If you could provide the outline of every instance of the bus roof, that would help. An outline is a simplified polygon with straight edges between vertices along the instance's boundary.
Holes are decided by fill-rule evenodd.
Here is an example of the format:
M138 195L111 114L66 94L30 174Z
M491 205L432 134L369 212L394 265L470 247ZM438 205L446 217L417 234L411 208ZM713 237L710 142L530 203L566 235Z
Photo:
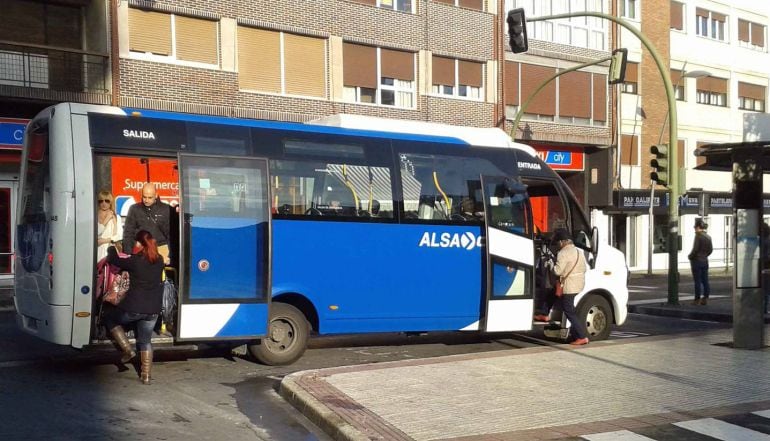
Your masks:
M490 147L503 147L514 148L525 151L532 155L536 154L535 150L530 146L512 141L509 135L504 131L496 127L484 128L461 126L422 121L382 118L369 116L348 114L336 114L309 121L307 124L338 127L353 129L363 129L374 127L379 131L394 133L405 133L428 136L438 134L462 140L471 145Z

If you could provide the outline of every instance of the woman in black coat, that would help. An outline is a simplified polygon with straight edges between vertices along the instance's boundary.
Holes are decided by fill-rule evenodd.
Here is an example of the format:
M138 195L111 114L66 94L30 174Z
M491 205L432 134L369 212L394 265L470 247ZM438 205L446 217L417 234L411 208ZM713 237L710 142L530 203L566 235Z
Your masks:
M162 275L164 267L163 257L159 254L156 241L148 231L140 230L135 237L137 245L141 247L139 251L127 258L120 258L114 246L108 249L108 262L128 271L130 283L125 297L116 307L115 311L105 319L107 328L124 354L121 360L125 363L132 359L136 354L131 347L122 325L136 323L137 334L136 343L140 356L141 363L140 378L143 384L150 384L150 374L153 356L151 343L152 333L161 311L163 294Z

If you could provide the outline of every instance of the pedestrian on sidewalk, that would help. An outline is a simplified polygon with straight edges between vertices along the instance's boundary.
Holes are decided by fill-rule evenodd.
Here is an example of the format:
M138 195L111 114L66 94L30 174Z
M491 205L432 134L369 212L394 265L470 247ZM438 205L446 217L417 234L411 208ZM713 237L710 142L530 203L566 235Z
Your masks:
M585 276L587 265L583 253L574 245L567 229L560 228L555 231L553 238L559 249L557 256L556 263L553 268L553 273L560 278L563 289L563 295L556 298L556 303L561 305L562 310L571 324L570 333L573 338L572 345L586 345L589 341L584 323L578 316L575 306L575 296L582 291L585 285Z
M713 251L712 240L706 231L708 227L707 223L701 218L697 218L694 225L695 233L692 250L688 256L694 281L694 296L693 305L706 305L710 294L710 290L708 270L709 270L708 257Z

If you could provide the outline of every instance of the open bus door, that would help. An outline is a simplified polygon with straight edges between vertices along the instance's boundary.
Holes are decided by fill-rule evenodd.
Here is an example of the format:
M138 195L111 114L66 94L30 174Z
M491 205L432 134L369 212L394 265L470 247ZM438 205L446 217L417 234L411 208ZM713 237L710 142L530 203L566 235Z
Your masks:
M525 186L515 178L482 176L482 193L484 201L486 238L486 309L484 331L494 332L528 330L532 329L534 306L534 243L532 239L532 218L530 214Z
M175 333L178 341L202 340L251 339L265 336L267 332L271 284L271 244L270 203L267 159L244 158L179 154L182 233L180 267L180 303Z

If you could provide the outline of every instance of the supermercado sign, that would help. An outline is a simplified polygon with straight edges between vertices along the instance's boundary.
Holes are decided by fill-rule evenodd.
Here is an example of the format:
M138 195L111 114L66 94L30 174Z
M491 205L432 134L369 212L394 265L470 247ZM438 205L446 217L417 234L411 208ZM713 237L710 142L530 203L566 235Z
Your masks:
M174 205L179 203L179 180L176 160L149 158L111 157L111 163L113 196L115 197L115 208L118 213L123 216L127 215L130 206L141 201L141 190L145 182L153 182L157 190L157 194L163 202Z

